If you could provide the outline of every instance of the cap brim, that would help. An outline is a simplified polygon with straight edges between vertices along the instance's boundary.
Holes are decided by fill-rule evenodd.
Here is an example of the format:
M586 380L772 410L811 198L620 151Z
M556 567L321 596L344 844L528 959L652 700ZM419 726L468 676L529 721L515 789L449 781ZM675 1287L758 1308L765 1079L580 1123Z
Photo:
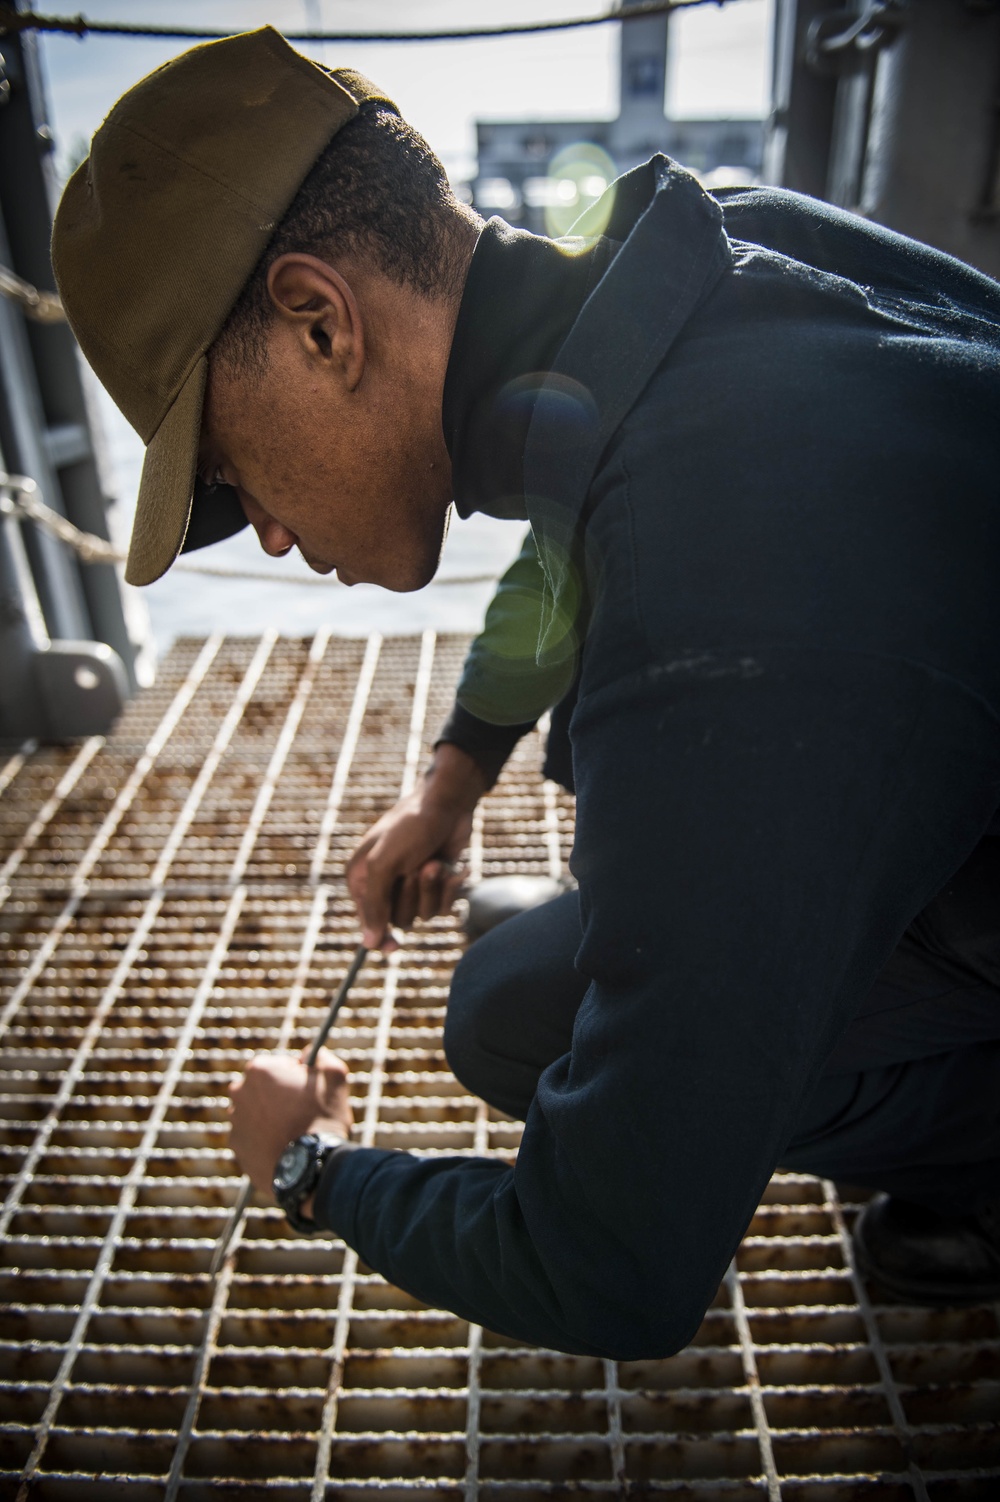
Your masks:
M192 369L148 445L140 483L125 576L130 585L147 585L164 575L182 549L191 513L208 367L207 357L202 356Z

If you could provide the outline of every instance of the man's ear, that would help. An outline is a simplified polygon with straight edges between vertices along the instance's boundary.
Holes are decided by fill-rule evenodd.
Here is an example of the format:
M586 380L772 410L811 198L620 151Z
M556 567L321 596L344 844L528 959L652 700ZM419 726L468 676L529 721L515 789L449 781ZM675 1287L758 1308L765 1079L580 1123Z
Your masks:
M361 381L366 358L364 326L358 302L350 285L337 270L317 257L302 252L290 252L278 258L268 270L267 289L274 313L286 330L296 338L306 359L339 376L349 390L354 390Z

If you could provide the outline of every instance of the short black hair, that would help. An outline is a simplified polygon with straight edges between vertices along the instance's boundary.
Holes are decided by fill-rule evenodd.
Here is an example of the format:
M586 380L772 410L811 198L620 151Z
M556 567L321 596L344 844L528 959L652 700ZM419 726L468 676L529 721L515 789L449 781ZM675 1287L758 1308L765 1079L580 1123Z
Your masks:
M368 258L387 278L429 297L460 296L467 262L460 249L468 240L468 226L478 224L478 216L455 196L442 165L425 140L388 105L375 100L363 102L354 118L334 136L306 177L230 313L214 347L224 360L245 374L257 373L266 365L267 333L273 313L266 284L270 265L283 254L298 250L330 259L343 256Z

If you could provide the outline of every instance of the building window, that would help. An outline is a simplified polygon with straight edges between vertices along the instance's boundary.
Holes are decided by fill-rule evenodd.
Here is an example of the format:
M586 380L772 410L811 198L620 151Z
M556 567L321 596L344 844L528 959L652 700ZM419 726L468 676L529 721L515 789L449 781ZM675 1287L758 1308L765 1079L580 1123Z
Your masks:
M628 59L626 69L626 89L630 98L651 98L663 95L664 87L663 63L655 54L649 54Z
M507 178L497 177L481 178L475 185L474 191L476 207L497 212L510 211L518 206L519 196L514 186Z
M553 143L550 137L541 133L536 133L522 138L522 145L525 156L533 160L547 159L551 152Z

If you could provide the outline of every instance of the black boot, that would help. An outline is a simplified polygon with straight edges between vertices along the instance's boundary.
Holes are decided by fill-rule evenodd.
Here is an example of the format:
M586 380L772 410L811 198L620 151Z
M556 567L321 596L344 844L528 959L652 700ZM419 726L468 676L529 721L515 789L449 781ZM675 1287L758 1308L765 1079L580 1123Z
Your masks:
M860 1270L900 1300L932 1306L964 1305L1000 1299L1000 1202L985 1204L977 1214L953 1218L884 1194L865 1206L854 1227L853 1238Z
M572 878L556 878L540 875L514 874L483 879L467 889L468 912L463 929L470 939L475 940L501 923L522 913L560 896L574 885Z

